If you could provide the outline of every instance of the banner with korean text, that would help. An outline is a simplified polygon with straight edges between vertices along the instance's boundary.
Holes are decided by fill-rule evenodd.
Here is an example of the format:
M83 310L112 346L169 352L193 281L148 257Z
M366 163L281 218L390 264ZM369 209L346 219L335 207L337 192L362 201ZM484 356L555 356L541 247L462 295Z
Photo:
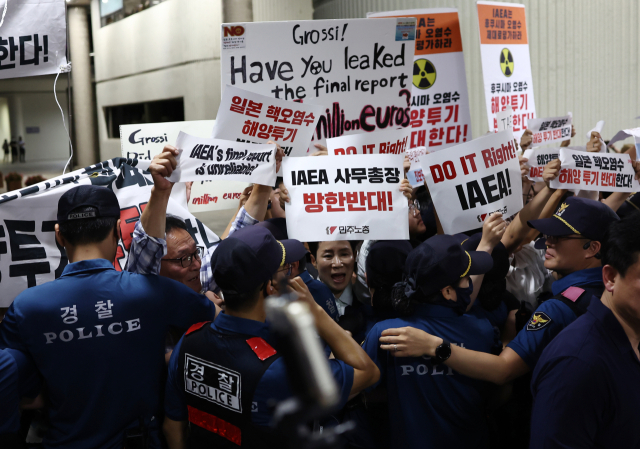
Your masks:
M327 147L329 155L381 154L403 154L409 147L409 139L411 131L408 127L395 130L378 131L370 133L362 133L327 139Z
M419 157L427 184L445 234L454 234L482 227L484 221L489 214L500 211L505 218L516 214L523 206L520 168L511 130L507 130L500 133L490 134L450 149L445 152L438 152Z
M562 167L557 178L550 182L550 187L556 189L570 189L590 191L629 192L640 192L640 183L636 180L631 158L628 154L617 154L611 153L607 154L584 152L561 148L559 155Z
M315 126L324 109L320 105L281 100L241 89L233 86L227 86L222 97L215 124L212 134L212 138L245 142L249 142L266 144L269 140L280 144L286 156L307 156L309 152L309 146L315 130Z
M485 95L489 130L495 132L498 128L496 113L511 105L513 112L513 133L518 142L527 127L527 121L536 117L525 11L525 6L520 4L479 1L477 5L479 24L481 55Z
M180 132L175 145L179 152L177 159L178 165L171 175L167 179L172 182L181 182L215 180L225 180L250 182L262 185L273 186L276 180L276 162L275 158L276 146L272 144L261 145L244 142L229 141L220 139L202 138L196 137Z
M64 0L12 0L7 5L7 11L0 29L0 79L51 74L58 73L59 67L67 64L66 57L66 4ZM9 0L5 0L0 5L1 10Z
M57 221L58 200L66 191L79 185L97 185L114 190L121 207L121 225L122 236L114 263L116 270L121 271L125 268L134 229L149 199L154 180L147 170L149 162L144 160L115 158L29 187L0 195L0 292L0 307L8 307L16 296L26 288L52 281L60 276L68 261L64 248L56 244L54 228ZM186 210L186 196L179 202L172 194L167 207L167 213L184 218L187 225L187 229L198 245L208 248L220 240L216 235Z
M537 148L524 151L523 157L528 159L527 163L526 163L529 169L527 175L528 179L535 182L543 181L542 174L545 166L552 161L558 159L560 148Z
M426 146L431 153L472 139L471 122L460 26L457 9L453 8L434 8L368 13L367 18L396 17L413 17L417 18L415 46L415 53L413 61L411 113L411 147Z
M221 25L221 88L224 96L227 84L271 97L320 105L323 111L316 125L314 140L324 143L325 139L343 135L409 126L410 119L411 75L414 52L415 18L393 18L374 21L363 19L236 23Z
M367 155L340 157L288 158L283 159L283 179L291 200L287 207L287 230L290 238L308 242L333 240L408 239L408 202L400 190L400 182L403 177L403 155Z
M424 185L424 175L420 163L420 157L428 153L426 147L415 147L407 150L406 154L409 159L410 163L410 169L407 173L407 178L411 184L413 188L419 187Z
M532 144L534 147L548 144L556 142L560 142L571 138L572 120L572 116L570 115L560 117L538 118L529 120L528 127L533 134L532 139Z

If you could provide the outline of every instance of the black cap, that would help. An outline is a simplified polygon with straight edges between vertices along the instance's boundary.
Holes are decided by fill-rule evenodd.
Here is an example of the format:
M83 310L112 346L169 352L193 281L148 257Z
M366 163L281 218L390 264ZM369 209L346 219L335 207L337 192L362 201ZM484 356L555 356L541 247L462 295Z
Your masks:
M413 248L409 241L403 240L382 240L372 244L369 249L365 265L368 285L372 288L378 288L384 286L392 287L396 283L402 281L406 259Z
M482 251L467 251L462 247L458 238L450 235L436 235L423 242L410 253L405 264L405 277L410 291L405 290L405 295L411 298L416 293L425 298L431 296L447 286L452 285L465 276L471 275L484 274L492 268L493 262L490 254Z
M568 198L561 204L552 217L548 218L528 221L529 226L546 235L552 236L581 235L585 238L592 240L603 242L609 225L619 219L615 212L608 206L598 201L573 196ZM545 239L539 239L534 246L538 249L545 249Z
M510 266L508 251L502 242L499 242L493 249L491 255L493 262L493 266L485 275L483 283L488 281L504 279L508 274ZM465 251L475 251L480 243L482 236L481 232L468 237L463 234L458 234L453 237L462 237L461 245Z
M63 223L74 220L89 218L103 218L107 217L120 218L120 208L118 200L113 191L105 187L92 185L82 185L73 188L64 193L59 199L58 206L57 219L58 223Z

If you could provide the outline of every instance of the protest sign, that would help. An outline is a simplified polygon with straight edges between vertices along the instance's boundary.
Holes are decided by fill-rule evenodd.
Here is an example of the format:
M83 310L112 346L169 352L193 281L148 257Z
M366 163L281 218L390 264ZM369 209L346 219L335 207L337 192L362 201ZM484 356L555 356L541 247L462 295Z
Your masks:
M226 86L218 111L216 123L213 129L212 137L216 139L232 140L241 142L266 143L271 140L280 144L286 156L306 156L309 152L309 145L312 139L316 124L323 111L323 107L313 104L288 101L278 99L243 90L232 86Z
M0 79L51 74L58 73L59 67L67 65L66 56L66 8L64 0L12 0L7 6L7 11L1 28L0 47Z
M532 144L534 147L560 141L563 141L571 138L572 120L572 116L568 115L567 116L531 119L528 124L528 129L533 133L532 138Z
M381 154L403 154L409 147L409 138L412 130L408 128L401 129L380 131L369 133L362 133L334 138L327 139L327 147L329 155Z
M291 200L286 206L288 238L309 242L318 241L377 239L408 239L408 202L400 190L400 182L403 176L403 155L357 155L346 157L287 158L283 159L283 179Z
M510 105L503 111L499 111L496 113L497 127L496 132L500 132L509 129L513 130L513 111Z
M419 157L429 153L425 147L415 147L417 148L408 149L406 153L410 161L410 169L407 173L407 178L411 184L413 188L419 187L424 185L424 177L420 163Z
M149 162L133 159L116 158L22 189L0 195L0 290L0 307L8 307L16 296L25 289L59 278L68 262L65 250L56 243L54 228L57 221L58 200L66 191L79 185L99 185L114 190L121 207L121 225L122 236L114 263L116 270L123 271L129 252L133 231L150 197L153 181L147 170ZM209 248L220 239L186 210L186 195L182 201L178 201L172 196L168 202L167 213L184 218L187 225L187 229L198 245Z
M196 137L180 132L175 145L179 152L177 159L178 163L177 167L167 179L172 182L179 182L219 180L226 180L246 182L251 182L262 185L274 186L276 178L276 162L275 158L276 148L274 144L259 145L246 142L240 142Z
M314 139L322 142L326 139L343 135L409 126L410 118L411 74L414 51L415 19L397 18L373 21L364 19L234 23L221 25L221 85L224 96L227 84L267 96L323 106L323 114L318 119Z
M610 153L605 155L598 153L580 152L561 148L559 156L562 168L557 178L550 183L550 187L554 189L576 189L588 191L625 192L640 192L640 185L636 179L631 159L628 154L616 154Z
M482 68L489 130L494 131L498 129L496 114L510 105L513 110L513 134L519 141L527 126L527 121L535 117L535 104L524 5L518 4L479 1L477 5L479 22Z
M529 169L527 176L529 180L536 182L543 181L542 174L545 166L550 162L556 159L558 160L560 148L534 148L536 149L526 150L522 157L528 158L527 165Z
M460 26L457 9L453 8L438 8L436 9L420 9L371 13L367 14L367 18L398 17L415 17L417 20L412 82L411 111L411 147L427 146L431 152L444 149L471 139L471 122Z
M505 218L516 214L523 206L520 168L511 130L507 130L496 134L490 134L442 152L432 153L419 158L429 190L445 233L454 234L481 227L487 216L495 212L501 212Z

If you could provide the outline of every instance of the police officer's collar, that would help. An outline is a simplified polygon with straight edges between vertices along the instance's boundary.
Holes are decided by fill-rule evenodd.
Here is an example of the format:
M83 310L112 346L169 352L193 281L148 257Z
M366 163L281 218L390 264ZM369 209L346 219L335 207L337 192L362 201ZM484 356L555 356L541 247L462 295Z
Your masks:
M552 285L552 292L554 296L559 294L571 286L585 286L590 285L599 286L603 285L602 274L602 267L596 267L577 271L555 281Z
M91 259L89 260L85 260L73 263L67 264L62 273L61 277L66 276L78 274L83 272L104 270L115 269L111 262L105 259Z
M214 330L225 332L255 336L261 337L262 338L271 344L270 339L269 324L249 319L231 316L221 311L211 325Z
M459 318L460 316L455 309L441 305L437 304L423 303L418 303L415 307L415 311L413 316L420 317L429 317L448 318L450 317L455 318Z
M593 298L588 308L588 311L595 316L605 329L607 337L611 339L618 348L621 353L623 354L633 350L633 348L623 328L611 310L601 302L600 298Z

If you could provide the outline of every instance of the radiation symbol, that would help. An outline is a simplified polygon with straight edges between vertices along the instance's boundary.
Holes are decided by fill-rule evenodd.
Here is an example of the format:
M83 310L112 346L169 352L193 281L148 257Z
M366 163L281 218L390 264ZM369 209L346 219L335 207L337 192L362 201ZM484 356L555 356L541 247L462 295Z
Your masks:
M425 59L419 59L414 61L413 70L413 85L420 89L427 89L431 87L435 82L436 78L436 71L434 66L429 60Z
M509 77L513 74L514 68L514 64L513 57L509 49L503 48L500 55L500 65L502 73L507 77Z

